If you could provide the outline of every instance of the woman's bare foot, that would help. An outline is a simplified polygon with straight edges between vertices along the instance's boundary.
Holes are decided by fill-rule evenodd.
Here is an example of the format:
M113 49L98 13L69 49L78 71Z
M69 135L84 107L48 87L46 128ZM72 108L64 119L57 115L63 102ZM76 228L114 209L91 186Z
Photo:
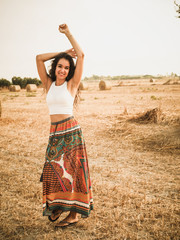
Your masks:
M53 222L54 221L55 221L59 218L63 211L61 210L55 210L57 211L53 211L51 215L50 217L49 215L49 220Z
M73 211L70 211L69 215L64 219L57 224L56 223L56 227L66 227L72 224L74 224L78 222L78 213Z

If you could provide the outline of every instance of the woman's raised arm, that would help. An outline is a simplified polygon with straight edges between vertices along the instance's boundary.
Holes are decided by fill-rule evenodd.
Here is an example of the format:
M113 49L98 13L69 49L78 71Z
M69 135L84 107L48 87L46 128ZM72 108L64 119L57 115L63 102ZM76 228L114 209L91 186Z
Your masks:
M63 25L59 25L59 31L62 33L64 33L70 42L72 46L73 47L77 57L76 67L75 72L73 78L69 81L72 81L72 87L77 89L81 80L83 70L84 54L81 48L71 33L67 25L65 24L61 24Z
M48 88L49 88L51 84L51 80L48 76L46 69L45 64L44 62L54 58L55 57L60 53L43 53L45 54L40 54L36 56L36 61L38 73L41 80L46 90L48 90Z

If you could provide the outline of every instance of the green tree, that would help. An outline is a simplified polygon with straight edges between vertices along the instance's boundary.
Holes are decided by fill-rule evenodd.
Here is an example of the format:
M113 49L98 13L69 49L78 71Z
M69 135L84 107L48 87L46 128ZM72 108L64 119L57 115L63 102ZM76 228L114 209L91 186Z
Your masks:
M0 81L0 87L9 87L11 85L10 81L7 80L3 78L1 78Z
M98 75L93 75L92 78L96 80L100 78L99 77Z
M12 79L13 86L14 85L20 85L21 88L25 88L27 83L28 82L20 77L18 77L14 76Z
M24 77L25 78L17 77L14 76L12 79L12 83L15 85L20 85L22 89L23 88L26 88L26 85L29 84L36 84L38 87L41 83L41 81L36 78Z

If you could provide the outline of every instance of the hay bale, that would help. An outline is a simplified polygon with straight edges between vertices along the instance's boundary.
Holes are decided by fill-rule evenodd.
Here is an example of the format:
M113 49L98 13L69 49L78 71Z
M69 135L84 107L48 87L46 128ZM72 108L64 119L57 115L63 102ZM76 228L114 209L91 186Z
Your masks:
M138 114L138 116L134 117L129 119L129 121L131 121L139 123L146 123L144 124L151 123L157 123L161 121L164 117L160 108L154 108L154 109L146 111L146 112L142 114Z
M118 84L118 86L123 86L124 85L123 81L120 81Z
M170 85L172 80L170 78L169 80L162 84L165 85Z
M99 83L99 89L102 90L110 90L112 86L111 87L111 82L109 81L105 81L101 80Z
M36 84L27 84L26 89L27 92L36 92L37 91L37 87Z
M19 92L21 89L22 88L18 85L11 85L9 88L10 91L15 92Z
M179 85L180 84L180 80L176 78L172 79L170 79L164 83L162 84L165 85Z
M152 83L155 83L155 79L150 79L151 84Z
M85 82L80 82L79 89L82 90L88 90L88 84Z

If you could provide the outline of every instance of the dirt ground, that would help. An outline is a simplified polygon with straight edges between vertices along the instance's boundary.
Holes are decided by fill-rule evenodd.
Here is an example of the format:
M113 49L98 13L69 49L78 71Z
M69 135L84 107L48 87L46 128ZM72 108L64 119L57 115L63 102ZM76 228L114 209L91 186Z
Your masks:
M42 216L42 186L39 180L44 162L44 157L48 139L50 122L45 97L41 88L35 93L26 93L25 89L20 92L11 92L1 89L0 96L2 107L2 115L0 119L0 161L1 165L0 182L1 197L0 232L0 239L10 240L15 239L32 240L36 239L61 240L81 239L86 240L97 239L127 239L180 239L180 197L179 193L180 187L180 108L180 85L163 85L163 80L152 84L149 80L135 81L127 81L122 86L118 86L118 82L112 81L112 90L102 91L98 90L98 81L88 82L89 89L81 92L81 100L74 114L81 126L86 141L94 199L94 208L88 219L80 219L77 225L63 230L54 228L54 224L49 222L47 218ZM142 118L147 111L158 108L158 115L156 120Z

